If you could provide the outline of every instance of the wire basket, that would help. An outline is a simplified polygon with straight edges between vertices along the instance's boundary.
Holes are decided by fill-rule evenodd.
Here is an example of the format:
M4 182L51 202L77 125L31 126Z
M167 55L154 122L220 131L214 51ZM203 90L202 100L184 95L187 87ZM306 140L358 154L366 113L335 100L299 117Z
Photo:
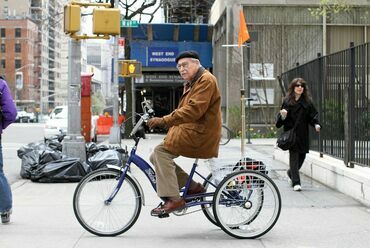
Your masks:
M223 180L226 176L234 172L242 170L249 170L258 171L264 174L268 174L268 172L266 168L266 166L262 161L251 159L253 158L246 157L241 159L235 164L226 164L231 162L227 161L227 162L223 159L210 159L206 162L208 162L208 166L212 174L212 177L217 184Z

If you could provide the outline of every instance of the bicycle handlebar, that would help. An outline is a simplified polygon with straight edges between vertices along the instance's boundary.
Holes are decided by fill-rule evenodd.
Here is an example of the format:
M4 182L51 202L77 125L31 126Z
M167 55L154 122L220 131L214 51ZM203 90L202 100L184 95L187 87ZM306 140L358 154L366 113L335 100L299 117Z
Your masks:
M140 116L140 118L132 130L130 134L130 137L134 137L134 136L144 122L146 122L155 115L154 111L149 100L145 100L147 99L144 97L144 101L141 104L144 114Z

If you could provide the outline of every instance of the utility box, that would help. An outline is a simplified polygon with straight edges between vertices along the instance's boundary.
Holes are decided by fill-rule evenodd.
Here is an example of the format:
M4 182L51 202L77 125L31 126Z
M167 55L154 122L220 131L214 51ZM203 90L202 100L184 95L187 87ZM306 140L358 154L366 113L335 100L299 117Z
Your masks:
M71 33L72 34L77 32L80 31L81 12L80 7L81 6L68 4L66 5L64 5L64 32L68 34L69 33Z
M91 73L82 73L81 76L81 134L84 138L86 143L87 142L91 142L92 137L91 136L91 129L92 124L91 121L92 117L91 108L91 84L92 76L95 74Z
M117 8L95 8L93 11L93 33L96 34L102 34L119 35L120 33L120 10Z

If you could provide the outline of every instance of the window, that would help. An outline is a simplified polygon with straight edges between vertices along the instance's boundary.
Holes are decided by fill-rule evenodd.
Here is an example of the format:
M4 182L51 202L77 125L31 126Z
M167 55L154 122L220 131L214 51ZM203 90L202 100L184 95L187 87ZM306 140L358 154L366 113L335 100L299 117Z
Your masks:
M5 28L1 28L1 37L6 37L6 35Z
M9 11L8 6L5 6L3 9L3 14L4 16L8 16L9 12L8 14Z
M21 28L15 28L15 37L21 37Z
M4 58L3 60L2 58L0 68L5 68L6 67L6 63Z
M6 50L5 44L1 44L1 50L0 50L3 54L4 52L5 54Z
M21 60L20 59L16 59L15 62L15 67L16 69L21 67Z
M21 45L22 44L19 43L15 44L15 51L16 53L20 53L21 51Z

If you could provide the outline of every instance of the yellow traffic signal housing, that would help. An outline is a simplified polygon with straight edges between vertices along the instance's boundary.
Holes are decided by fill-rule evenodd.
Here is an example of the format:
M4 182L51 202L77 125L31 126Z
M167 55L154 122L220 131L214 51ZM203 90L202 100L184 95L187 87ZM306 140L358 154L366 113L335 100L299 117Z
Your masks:
M68 5L64 5L64 32L68 34L68 33L72 33L72 34L77 32L80 31L80 25L81 13L80 6L76 5L66 4Z
M117 8L95 8L93 11L93 33L96 34L102 34L119 35L120 33L120 10Z
M119 62L119 66L120 76L125 77L140 77L142 74L142 67L141 62L140 62L133 60L122 60L120 61Z

